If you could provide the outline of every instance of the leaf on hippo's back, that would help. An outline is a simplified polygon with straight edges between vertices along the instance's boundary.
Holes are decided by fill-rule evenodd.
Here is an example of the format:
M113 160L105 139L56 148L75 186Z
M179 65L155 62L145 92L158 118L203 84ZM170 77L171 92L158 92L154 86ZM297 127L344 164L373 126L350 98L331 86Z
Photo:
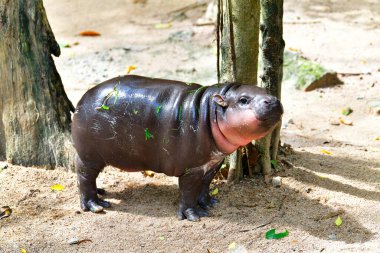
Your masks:
M62 185L60 184L56 184L52 186L49 188L53 191L62 191L66 188Z
M130 73L137 68L137 66L135 65L129 65L127 68L127 74L131 74Z
M288 230L284 230L286 231L281 233L276 233L276 229L272 229L268 231L267 231L265 235L265 238L269 240L272 239L280 239L285 237L288 236L289 233Z
M338 227L341 226L343 221L342 220L340 216L339 215L335 221L335 225Z
M145 138L146 140L153 139L154 138L153 134L150 133L147 127L144 131L145 133Z
M154 27L157 29L167 29L172 27L172 23L158 23L157 25L156 23Z
M108 110L109 110L109 106L103 104L101 107L101 109Z
M156 107L156 113L159 114L161 110L162 106L163 105L160 105Z
M12 209L8 206L2 206L0 209L0 220L8 217L12 214Z
M343 108L341 113L345 116L346 116L350 115L353 111L353 109L349 107L345 107Z
M321 153L323 153L327 155L331 155L332 153L331 152L324 149L320 150Z
M86 36L93 37L102 35L98 32L93 30L86 30L79 33L80 36Z
M212 196L216 196L219 192L218 188L215 188L211 193Z
M237 244L236 242L233 242L229 244L228 247L229 250L234 250L236 248Z

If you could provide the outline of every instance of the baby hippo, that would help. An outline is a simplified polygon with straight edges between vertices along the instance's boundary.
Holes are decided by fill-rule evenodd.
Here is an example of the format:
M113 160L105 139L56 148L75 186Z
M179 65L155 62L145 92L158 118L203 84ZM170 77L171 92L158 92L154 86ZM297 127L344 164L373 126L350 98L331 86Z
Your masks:
M110 203L99 198L96 179L101 170L108 165L130 172L150 170L179 178L179 203L178 218L199 221L201 217L209 215L207 210L219 201L209 195L209 185L220 167L225 156L254 140L262 138L274 128L281 118L283 111L280 101L275 97L267 95L265 89L256 86L233 83L218 84L206 87L191 83L160 79L156 79L133 75L127 75L106 81L87 91L78 103L72 122L72 137L77 152L76 161L81 208L97 213L110 206Z

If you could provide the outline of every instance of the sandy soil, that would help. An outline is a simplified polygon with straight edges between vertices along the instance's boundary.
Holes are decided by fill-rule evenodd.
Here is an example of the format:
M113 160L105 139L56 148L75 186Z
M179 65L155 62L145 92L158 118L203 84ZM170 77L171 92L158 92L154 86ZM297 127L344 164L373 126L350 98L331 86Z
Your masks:
M176 179L157 174L152 178L146 178L140 173L124 173L109 167L99 177L99 185L107 190L105 198L113 203L113 207L102 214L83 213L79 208L75 174L63 170L47 171L42 169L11 166L0 172L0 206L9 205L14 211L9 218L0 220L0 252L20 252L21 247L30 252L226 252L233 241L237 244L236 252L380 252L380 141L374 139L380 136L380 116L371 115L367 102L380 98L380 5L377 0L353 1L313 0L303 2L291 0L285 2L285 47L302 51L303 55L341 73L364 73L360 75L340 76L345 85L306 93L294 89L294 84L284 82L282 102L285 108L282 141L291 145L295 150L282 158L287 162L277 174L284 179L281 188L265 186L261 177L246 179L239 185L228 186L218 179L212 187L218 187L220 203L212 212L212 217L204 218L198 223L176 220L178 190ZM70 99L75 104L86 90L102 80L125 73L128 65L137 65L136 74L210 84L216 81L213 26L193 26L204 13L205 7L194 8L184 13L169 13L195 1L177 1L149 0L135 4L130 0L99 1L69 0L60 1L44 0L48 16L57 39L62 45L71 44L72 48L62 48L62 56L54 59ZM341 109L348 105L355 111L347 118L353 122L353 126L329 124L341 116ZM264 239L265 232L272 228L289 231L289 236L277 241ZM99 31L103 36L91 38L80 37L75 34L88 29ZM49 187L57 183L64 185L65 191L52 192ZM172 22L172 28L156 29L155 24ZM89 240L76 245L67 243L74 238ZM338 228L334 222L339 214L344 223ZM320 151L327 150L330 156Z

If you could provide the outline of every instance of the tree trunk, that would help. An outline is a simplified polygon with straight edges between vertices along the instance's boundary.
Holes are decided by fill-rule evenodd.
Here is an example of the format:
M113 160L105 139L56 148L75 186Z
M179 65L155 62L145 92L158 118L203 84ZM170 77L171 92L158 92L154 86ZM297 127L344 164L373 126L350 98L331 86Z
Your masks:
M217 35L218 51L217 70L218 68L218 82L237 82L255 85L257 84L258 55L259 45L260 0L219 0L219 9ZM238 149L235 154L232 154L230 160L230 168L232 168L229 173L234 174L227 177L229 182L238 181L243 175L241 163L242 150Z
M14 164L50 168L59 166L72 167L73 148L70 139L70 126L71 120L70 111L74 109L66 95L59 75L55 67L51 54L60 56L60 49L55 39L47 19L42 0L0 0L0 96L0 159L5 159Z
M263 75L261 76L262 82L261 86L266 88L269 94L273 95L281 99L281 85L283 73L283 56L285 43L282 36L283 34L283 0L261 0L262 22L260 27L262 38L262 44L261 44L263 64L264 66ZM256 142L258 148L261 154L259 164L267 182L269 181L271 172L271 160L277 160L277 154L280 141L280 137L281 121L272 133L261 140Z

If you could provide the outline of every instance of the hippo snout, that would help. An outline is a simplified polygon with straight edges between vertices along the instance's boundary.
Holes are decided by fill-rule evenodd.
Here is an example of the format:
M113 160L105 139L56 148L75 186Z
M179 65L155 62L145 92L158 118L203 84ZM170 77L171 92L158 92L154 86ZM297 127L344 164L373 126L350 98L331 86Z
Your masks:
M284 111L281 103L276 97L267 95L260 95L255 98L254 104L254 108L256 113L256 117L261 121L269 121L274 122L278 121L281 117Z

